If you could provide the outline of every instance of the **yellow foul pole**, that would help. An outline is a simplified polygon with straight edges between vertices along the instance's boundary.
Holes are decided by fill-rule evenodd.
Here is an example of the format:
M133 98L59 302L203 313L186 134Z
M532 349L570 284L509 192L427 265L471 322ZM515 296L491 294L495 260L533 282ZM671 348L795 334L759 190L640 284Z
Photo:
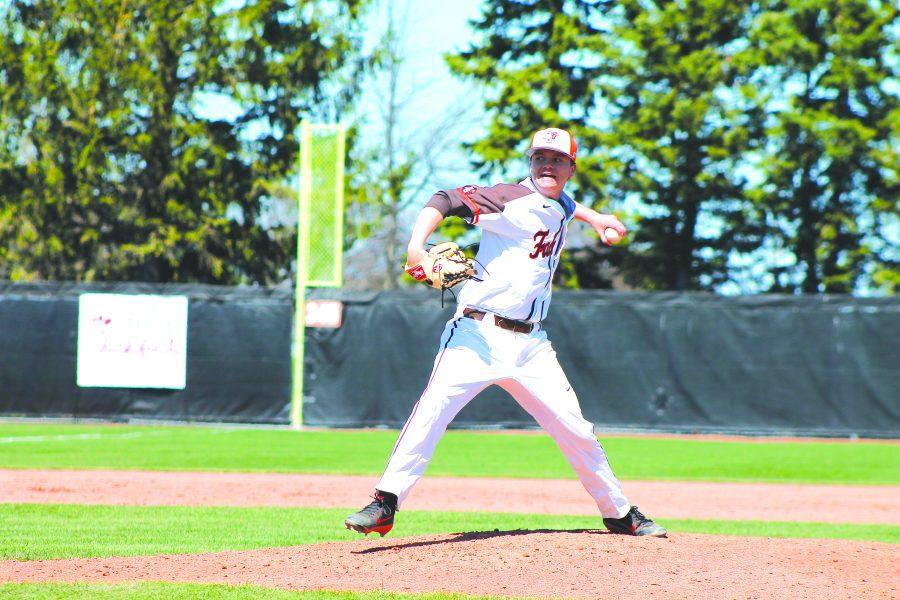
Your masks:
M300 168L298 214L298 240L297 249L294 330L293 382L291 404L291 428L299 429L302 425L303 383L303 367L305 344L305 315L310 226L310 208L312 188L312 171L311 140L311 125L305 121L301 123L300 148Z

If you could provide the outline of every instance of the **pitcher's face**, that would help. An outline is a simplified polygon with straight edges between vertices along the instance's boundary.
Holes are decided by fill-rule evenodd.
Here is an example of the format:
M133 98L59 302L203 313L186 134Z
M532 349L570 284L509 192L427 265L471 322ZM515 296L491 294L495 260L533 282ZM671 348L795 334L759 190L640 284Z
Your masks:
M534 152L530 160L530 173L532 179L542 194L551 198L558 199L561 195L566 182L573 176L576 170L576 165L569 157L561 153L550 150L541 149Z

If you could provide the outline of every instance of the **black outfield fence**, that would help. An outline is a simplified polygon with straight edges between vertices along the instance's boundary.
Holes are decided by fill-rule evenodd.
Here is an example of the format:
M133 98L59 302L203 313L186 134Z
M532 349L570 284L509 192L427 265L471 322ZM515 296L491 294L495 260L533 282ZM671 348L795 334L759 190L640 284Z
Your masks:
M556 292L545 329L580 400L584 415L599 428L691 432L780 433L893 437L900 435L900 300L823 296L780 296L724 297L706 294L630 293L592 291ZM314 330L308 337L305 421L312 426L401 426L427 380L445 320L451 316L452 308L443 309L428 289L403 292L345 296L345 326L335 330ZM454 426L534 426L534 422L504 391L491 387L458 414Z
M284 423L289 421L291 378L291 325L293 310L293 295L291 290L188 285L43 283L39 284L0 284L0 415L9 416L132 419L144 419ZM79 296L84 293L179 295L188 296L187 359L186 388L177 390L160 389L77 387L76 374Z
M545 326L587 417L601 429L886 437L900 437L900 300L893 298L765 296L737 297L691 294L559 291ZM0 415L243 422L287 424L289 420L291 368L292 294L290 289L224 288L212 286L119 284L97 285L0 283ZM442 309L437 295L422 287L394 292L368 294L315 289L312 298L341 300L344 304L342 327L306 329L304 425L339 427L401 426L427 381L444 323L453 314L451 305ZM79 388L75 378L79 294L89 292L188 296L187 386L180 390L101 388ZM455 427L534 427L534 421L503 391L491 387L458 414Z

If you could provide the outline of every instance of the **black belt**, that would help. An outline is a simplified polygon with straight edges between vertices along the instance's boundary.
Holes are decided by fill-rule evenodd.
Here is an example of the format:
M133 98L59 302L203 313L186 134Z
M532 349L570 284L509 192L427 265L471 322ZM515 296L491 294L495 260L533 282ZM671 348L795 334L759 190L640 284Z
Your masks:
M493 314L494 320L496 326L502 329L522 333L531 333L535 323L505 318L495 314ZM487 313L471 308L465 308L463 311L463 317L471 318L475 320L481 321Z

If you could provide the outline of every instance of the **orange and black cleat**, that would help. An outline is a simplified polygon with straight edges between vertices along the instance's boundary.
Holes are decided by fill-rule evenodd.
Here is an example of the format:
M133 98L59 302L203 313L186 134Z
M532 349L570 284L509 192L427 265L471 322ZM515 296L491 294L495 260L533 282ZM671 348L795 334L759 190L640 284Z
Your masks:
M366 535L373 532L379 533L382 537L392 529L396 510L396 501L395 496L376 491L374 501L358 512L349 516L345 521L345 527Z

